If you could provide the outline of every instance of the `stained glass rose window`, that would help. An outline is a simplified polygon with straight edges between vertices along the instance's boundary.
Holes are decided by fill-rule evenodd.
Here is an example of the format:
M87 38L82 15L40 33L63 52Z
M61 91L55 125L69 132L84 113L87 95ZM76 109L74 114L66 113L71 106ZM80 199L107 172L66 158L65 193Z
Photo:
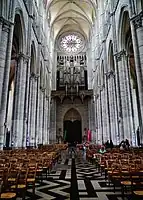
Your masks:
M61 50L67 52L65 53L69 53L73 54L74 52L74 54L79 52L82 51L83 47L84 49L84 40L83 36L79 35L81 34L75 33L67 33L67 34L61 37L60 38L59 45Z

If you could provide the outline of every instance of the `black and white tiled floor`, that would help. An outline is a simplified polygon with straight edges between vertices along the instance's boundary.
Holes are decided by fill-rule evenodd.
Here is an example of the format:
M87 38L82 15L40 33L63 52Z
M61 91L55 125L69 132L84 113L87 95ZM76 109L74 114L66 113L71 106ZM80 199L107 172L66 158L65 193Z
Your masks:
M57 164L54 168L50 174L47 179L43 180L42 184L37 182L36 189L36 194L33 198L32 195L32 191L33 190L29 189L27 194L26 199L41 200L120 200L122 199L121 195L121 191L120 187L116 187L115 194L112 186L108 186L108 185L105 180L104 175L102 177L93 164L87 162L81 154L80 154L75 158L74 157L70 158L66 155L67 156L63 156L63 158L60 163ZM124 198L125 200L129 200L134 199L129 195Z

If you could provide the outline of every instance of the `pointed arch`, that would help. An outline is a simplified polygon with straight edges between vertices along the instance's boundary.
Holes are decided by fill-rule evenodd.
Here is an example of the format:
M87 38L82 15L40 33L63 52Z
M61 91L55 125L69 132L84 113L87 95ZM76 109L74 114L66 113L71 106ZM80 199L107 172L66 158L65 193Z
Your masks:
M113 43L111 39L109 43L108 54L108 60L109 70L110 70L114 71L115 69L114 57L113 48Z
M81 116L79 112L80 111L76 111L78 110L74 108L71 108L67 111L66 112L64 115L64 121L67 120L68 120L72 121L77 120L81 121Z
M36 71L36 66L35 68L36 64L36 51L34 42L32 40L31 49L31 56L30 67L30 71L31 73L35 73Z

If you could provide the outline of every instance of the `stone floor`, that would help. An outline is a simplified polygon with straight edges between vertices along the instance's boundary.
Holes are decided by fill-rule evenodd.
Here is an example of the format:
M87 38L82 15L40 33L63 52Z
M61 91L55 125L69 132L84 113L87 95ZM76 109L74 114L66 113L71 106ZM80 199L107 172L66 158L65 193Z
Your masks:
M32 191L30 188L27 193L26 199L43 200L67 200L65 199L72 200L122 200L120 187L116 187L115 194L112 186L108 186L108 184L105 180L105 176L100 174L95 167L95 166L90 163L86 162L85 156L81 155L81 153L75 158L74 156L70 157L64 153L61 162L56 165L51 172L47 179L43 180L41 184L37 182L36 187L36 194L33 198L32 195ZM125 200L129 200L133 199L130 195L126 195Z

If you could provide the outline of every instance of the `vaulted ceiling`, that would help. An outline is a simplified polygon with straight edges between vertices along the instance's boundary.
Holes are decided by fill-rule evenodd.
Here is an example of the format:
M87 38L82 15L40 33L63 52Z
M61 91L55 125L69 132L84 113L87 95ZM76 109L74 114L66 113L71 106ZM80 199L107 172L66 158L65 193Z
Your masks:
M52 1L48 2L48 10L50 14L50 22L51 30L52 30L54 34L54 38L55 38L65 32L70 31L74 31L79 32L88 38L89 34L89 31L93 23L94 18L96 14L96 9L97 3L96 5L96 0L50 0Z

